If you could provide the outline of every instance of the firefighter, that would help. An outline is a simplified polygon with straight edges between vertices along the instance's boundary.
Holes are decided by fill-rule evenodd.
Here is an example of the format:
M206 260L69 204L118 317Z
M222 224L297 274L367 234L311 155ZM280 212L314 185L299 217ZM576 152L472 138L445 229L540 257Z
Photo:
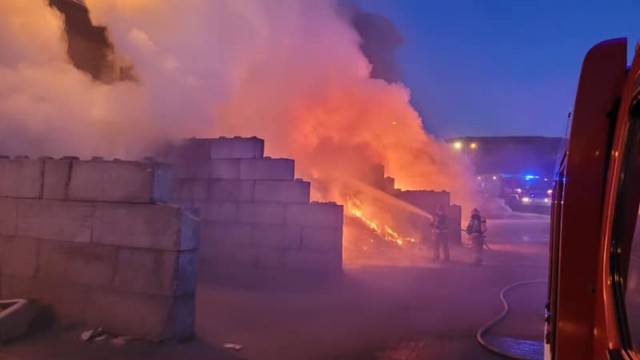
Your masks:
M483 260L483 250L485 242L484 238L484 234L486 231L486 221L481 217L480 212L477 208L474 208L471 213L471 217L466 229L467 234L471 237L472 245L474 249L475 253L474 265L481 265Z
M448 262L450 258L448 240L448 230L447 217L444 211L444 207L441 205L437 205L436 212L433 217L433 221L431 225L433 229L433 259L437 261L440 259L440 248L442 248L444 262Z

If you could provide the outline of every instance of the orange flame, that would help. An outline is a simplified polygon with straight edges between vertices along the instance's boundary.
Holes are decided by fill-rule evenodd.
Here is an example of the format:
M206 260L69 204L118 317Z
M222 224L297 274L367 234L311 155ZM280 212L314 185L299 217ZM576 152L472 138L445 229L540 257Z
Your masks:
M397 244L401 246L406 243L417 243L416 239L409 237L403 237L387 225L382 225L364 215L360 202L356 199L352 198L346 201L347 209L351 215L358 218L371 228L378 237L387 241L395 242Z

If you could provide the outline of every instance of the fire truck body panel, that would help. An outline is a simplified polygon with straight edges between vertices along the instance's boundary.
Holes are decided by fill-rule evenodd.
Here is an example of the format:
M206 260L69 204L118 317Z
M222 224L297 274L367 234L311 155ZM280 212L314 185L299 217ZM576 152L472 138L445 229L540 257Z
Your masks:
M640 283L629 285L629 277L640 278L640 250L632 247L638 219L638 206L640 202L640 110L638 95L640 84L640 58L637 54L629 72L626 65L627 54L626 39L614 39L596 45L585 56L577 92L568 146L556 176L552 202L548 297L545 339L548 359L640 359L634 349L633 332L637 334L636 341L640 340ZM638 296L637 304L627 301L636 291ZM638 261L630 263L632 252L638 252Z

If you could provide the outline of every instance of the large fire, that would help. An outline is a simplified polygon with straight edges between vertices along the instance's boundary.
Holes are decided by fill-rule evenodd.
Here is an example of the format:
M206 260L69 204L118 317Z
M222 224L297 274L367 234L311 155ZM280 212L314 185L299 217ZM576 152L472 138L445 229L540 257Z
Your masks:
M348 212L347 216L350 215L359 219L371 228L378 237L385 240L393 242L399 245L402 245L406 243L414 243L418 242L414 238L401 236L389 226L381 224L366 217L362 209L362 205L355 199L347 200L346 207Z
M155 1L123 0L113 1L85 0L93 24L105 25L115 53L110 55L131 63L137 82L123 82L105 85L82 74L70 64L66 54L63 17L44 0L3 0L0 4L0 110L2 141L0 152L11 153L65 155L69 154L138 157L144 156L160 142L191 137L211 137L223 135L257 136L265 139L268 155L295 158L297 175L313 181L315 199L333 201L346 205L346 213L358 218L381 238L402 245L416 242L415 225L412 233L399 225L404 215L388 203L365 198L355 201L344 191L347 178L374 181L379 177L367 175L366 167L372 164L383 164L386 176L394 177L398 188L449 190L454 203L466 205L471 201L472 182L464 164L424 130L420 116L411 106L409 90L399 83L390 83L370 77L371 67L358 46L361 39L348 21L338 14L334 0L292 0L274 1L252 0L177 0Z

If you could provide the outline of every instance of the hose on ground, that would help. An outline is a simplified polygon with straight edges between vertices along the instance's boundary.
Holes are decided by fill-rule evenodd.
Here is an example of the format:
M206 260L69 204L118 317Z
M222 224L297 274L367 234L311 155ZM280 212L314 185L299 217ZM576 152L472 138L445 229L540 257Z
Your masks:
M476 334L476 340L482 347L498 355L508 359L527 360L526 358L516 356L505 352L487 343L483 338L485 333L487 332L506 317L509 311L509 305L505 298L505 294L512 289L520 286L538 283L547 282L547 279L537 279L533 280L523 281L510 284L503 288L500 292L499 296L503 306L503 310L499 315L479 329Z

